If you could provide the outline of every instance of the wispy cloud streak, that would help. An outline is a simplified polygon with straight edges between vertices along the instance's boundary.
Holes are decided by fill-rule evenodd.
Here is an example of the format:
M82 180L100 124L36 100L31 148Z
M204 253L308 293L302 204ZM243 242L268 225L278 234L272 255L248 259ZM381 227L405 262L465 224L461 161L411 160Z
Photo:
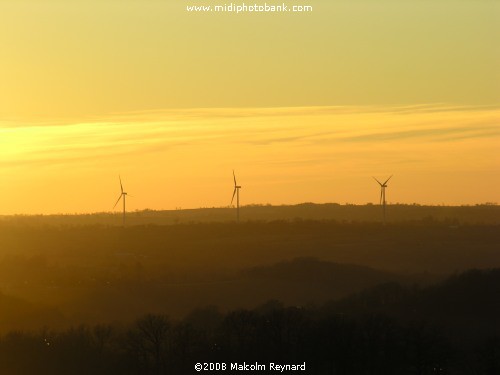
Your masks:
M374 146L382 142L411 144L460 142L484 138L490 140L500 138L500 108L425 106L412 107L382 108L324 107L252 109L210 109L144 112L116 115L98 121L63 125L42 125L0 124L0 165L17 165L70 164L85 161L89 162L108 158L139 155L152 152L159 152L181 147L199 148L241 145L266 147L333 146L341 147L362 143Z

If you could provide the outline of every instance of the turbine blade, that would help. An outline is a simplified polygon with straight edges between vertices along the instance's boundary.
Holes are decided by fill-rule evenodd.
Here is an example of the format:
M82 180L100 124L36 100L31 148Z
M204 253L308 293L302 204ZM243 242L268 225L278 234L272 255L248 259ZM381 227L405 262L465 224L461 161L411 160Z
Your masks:
M382 203L383 199L382 201L383 197L383 189L381 189L380 199L380 203L378 204L382 204Z
M234 170L233 171L234 185L237 186L237 183Z
M113 207L113 210L119 202L122 197L122 195L121 193L118 199Z
M233 194L231 202L231 206L234 200L234 198L237 190L235 187Z
M119 174L120 185L122 194L124 192L121 179L121 176Z
M391 179L393 175L391 175L384 183L384 185Z
M382 185L382 184L379 180L374 177L372 177L376 180L374 181L378 181L377 182L381 187Z

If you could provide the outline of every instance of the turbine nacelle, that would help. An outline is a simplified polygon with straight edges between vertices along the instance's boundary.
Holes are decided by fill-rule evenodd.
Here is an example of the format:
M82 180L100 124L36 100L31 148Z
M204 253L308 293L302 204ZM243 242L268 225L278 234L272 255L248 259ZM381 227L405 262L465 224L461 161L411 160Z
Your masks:
M123 186L121 179L121 175L120 177L119 175L120 187L121 192L113 208L114 209L120 201L121 200L123 199L123 226L125 226L125 219L126 207L125 203L126 199L126 196L128 196L128 193L124 191Z
M236 179L234 169L233 171L234 189L231 201L231 206L237 193L242 186L238 185L237 186L237 181ZM238 205L239 207L239 203L238 201Z
M235 189L238 189L242 187L237 185L237 181L236 179L234 170L233 169L233 173L234 185Z
M232 205L235 197L236 195L237 204L236 208L237 214L237 221L239 221L239 190L240 190L242 186L237 184L237 182L234 170L233 171L234 189L231 201L231 205Z
M381 188L380 193L380 200L379 204L382 206L383 210L383 222L385 226L386 216L385 210L386 206L386 199L385 190L387 187L387 185L388 181L392 178L392 174L388 179L383 182L383 183L374 177L373 177L378 184L379 184Z
M392 178L392 174L386 181L382 183L377 179L374 177L373 177L378 184L383 188L386 188L387 186L387 182Z
M231 206L234 200L234 198L239 191L239 189L242 187L240 186L235 185L231 201Z

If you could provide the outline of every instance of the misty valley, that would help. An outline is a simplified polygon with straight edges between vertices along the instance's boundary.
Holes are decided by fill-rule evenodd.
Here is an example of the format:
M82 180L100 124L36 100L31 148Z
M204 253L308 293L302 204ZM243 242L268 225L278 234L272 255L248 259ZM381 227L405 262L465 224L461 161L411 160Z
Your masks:
M91 223L59 222L61 218L48 217L35 219L3 218L0 225L0 374L194 374L197 363L254 363L307 364L307 374L495 374L500 372L500 231L495 220L464 222L459 218L394 220L387 225L372 220L298 219L228 221L186 220L168 225L162 223L111 225L97 221Z

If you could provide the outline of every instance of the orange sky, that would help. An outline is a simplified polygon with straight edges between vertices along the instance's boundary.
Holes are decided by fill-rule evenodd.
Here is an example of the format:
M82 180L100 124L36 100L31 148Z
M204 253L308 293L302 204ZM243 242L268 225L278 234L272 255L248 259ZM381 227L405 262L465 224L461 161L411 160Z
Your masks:
M119 193L118 175L121 174L126 191L133 196L127 201L129 209L165 209L228 206L232 192L232 168L236 170L238 183L242 185L241 204L284 204L306 202L377 203L379 190L371 176L383 179L394 173L387 192L387 202L434 204L470 204L499 201L499 175L500 108L489 107L412 106L408 107L324 107L201 109L138 112L111 116L88 122L52 125L36 123L30 125L4 122L0 126L0 205L2 214L25 213L62 213L110 211Z
M379 191L371 176L382 178L395 174L386 193L389 202L433 204L470 204L499 201L500 57L500 2L485 0L443 0L427 1L303 0L314 8L309 14L195 14L186 12L186 1L160 0L0 0L0 214L110 211L119 194L118 174L132 196L128 201L128 209L163 209L223 206L230 204L233 167L242 185L241 204L262 203L281 204L311 202L365 203L378 201ZM204 4L218 5L218 0L207 0Z

